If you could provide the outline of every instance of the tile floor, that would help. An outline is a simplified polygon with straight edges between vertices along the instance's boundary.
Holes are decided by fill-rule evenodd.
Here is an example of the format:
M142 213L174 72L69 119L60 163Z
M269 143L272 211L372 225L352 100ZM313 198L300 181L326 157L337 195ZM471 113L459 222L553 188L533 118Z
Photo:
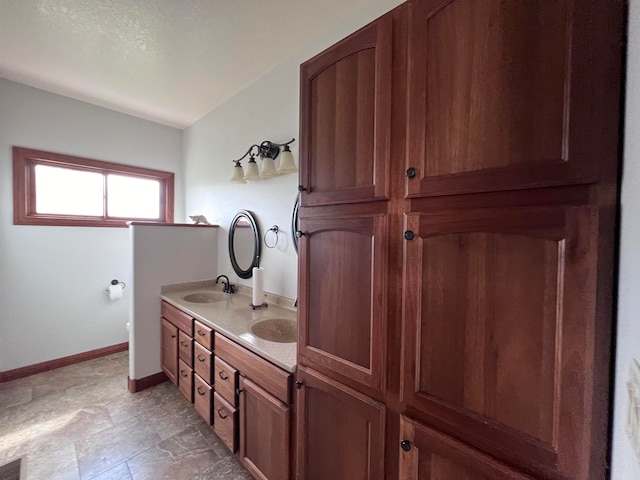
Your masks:
M22 460L22 480L206 480L248 480L252 478L206 424L173 384L167 382L134 394L127 392L128 354L124 352L0 384L0 466L21 456Z

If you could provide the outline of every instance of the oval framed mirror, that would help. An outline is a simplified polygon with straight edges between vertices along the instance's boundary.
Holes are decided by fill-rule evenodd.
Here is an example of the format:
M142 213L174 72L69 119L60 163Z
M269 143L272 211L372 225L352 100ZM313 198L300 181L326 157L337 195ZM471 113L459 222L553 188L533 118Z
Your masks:
M292 214L291 225L291 232L294 249L298 254L298 249L299 239L297 233L299 229L298 220L298 213L300 202L299 196L297 195Z
M240 210L234 217L230 225L228 245L231 264L236 274L243 279L247 279L252 277L252 269L259 266L260 252L260 232L256 221L252 213L246 210Z

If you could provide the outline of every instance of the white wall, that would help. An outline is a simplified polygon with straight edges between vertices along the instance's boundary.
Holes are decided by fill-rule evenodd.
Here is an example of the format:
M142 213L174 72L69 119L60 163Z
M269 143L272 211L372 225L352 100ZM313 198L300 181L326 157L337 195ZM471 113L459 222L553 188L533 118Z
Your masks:
M125 325L128 319L131 290L126 288L123 300L109 303L105 291L111 279L116 278L129 284L130 276L129 234L126 228L96 228L25 226L13 226L12 207L12 145L176 172L176 221L183 220L182 131L133 117L5 80L0 80L0 370L8 370L128 341Z
M133 379L141 379L161 371L160 353L161 349L161 304L159 298L162 285L213 279L217 270L218 228L212 227L174 226L155 226L133 225L130 229L132 262L132 291L135 297L131 307L131 330L130 334L129 377Z
M317 39L291 39L300 43L301 52L279 65L256 82L185 130L184 145L186 200L186 215L203 214L213 223L221 225L219 248L219 273L227 274L233 282L250 285L252 280L241 280L234 274L228 259L228 228L235 213L241 209L251 210L256 216L263 233L274 224L281 229L278 246L269 250L262 244L261 266L265 269L264 287L266 291L292 298L297 298L297 257L291 241L291 215L297 192L298 178L296 173L242 185L228 183L232 174L233 160L240 157L251 144L269 140L280 143L297 138L291 149L297 164L298 160L299 118L299 67L301 63L401 3L399 0L377 0L369 4Z
M640 480L640 461L634 453L624 427L626 422L628 401L627 395L627 382L629 378L629 369L632 357L640 360L640 0L630 0L629 18L624 151L621 202L621 225L616 355L612 467L612 480Z

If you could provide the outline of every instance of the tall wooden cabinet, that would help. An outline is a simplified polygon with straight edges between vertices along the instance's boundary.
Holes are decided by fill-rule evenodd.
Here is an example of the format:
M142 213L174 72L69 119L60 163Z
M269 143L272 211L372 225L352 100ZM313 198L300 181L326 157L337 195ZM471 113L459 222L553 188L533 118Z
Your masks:
M396 18L387 14L301 66L301 152L300 172L302 196L300 221L301 239L299 247L298 359L297 422L297 480L385 478L386 408L383 402L386 385L386 368L388 273L388 208L391 191L389 160L391 144L392 61Z
M298 478L524 479L581 480L606 478L609 377L618 160L618 129L625 15L624 0L568 0L531 2L516 0L410 0L301 66L301 173L299 313L298 470ZM375 456L376 464L364 462L363 451ZM323 454L340 458L332 463Z

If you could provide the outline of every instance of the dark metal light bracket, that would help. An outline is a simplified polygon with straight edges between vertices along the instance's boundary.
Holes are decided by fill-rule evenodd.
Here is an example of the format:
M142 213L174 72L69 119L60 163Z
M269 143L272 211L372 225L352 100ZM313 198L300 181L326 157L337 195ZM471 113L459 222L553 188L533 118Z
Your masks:
M259 144L255 144L251 145L244 155L238 159L232 161L236 162L236 166L238 166L238 162L242 161L248 154L252 157L259 155L261 159L269 157L275 160L280 153L280 147L287 147L296 140L294 138L288 142L282 143L277 143L266 140Z

